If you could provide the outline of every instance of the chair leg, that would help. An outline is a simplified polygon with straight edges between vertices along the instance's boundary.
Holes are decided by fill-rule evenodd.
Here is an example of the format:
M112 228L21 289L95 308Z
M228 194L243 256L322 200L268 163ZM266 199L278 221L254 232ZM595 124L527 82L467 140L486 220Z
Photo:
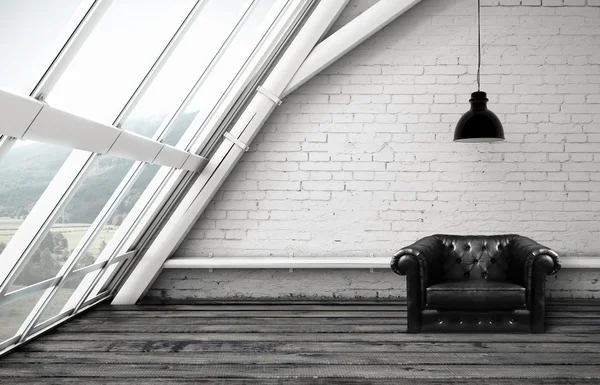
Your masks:
M545 333L545 288L546 276L548 273L547 268L544 267L550 263L546 259L550 258L547 256L542 256L535 261L533 266L531 290L532 291L530 296L531 300L530 306L531 314L531 333Z
M407 274L406 278L407 280L407 333L419 333L421 329L421 304L420 281L420 275L416 272Z
M541 299L541 301L536 302L532 305L531 318L531 333L545 333L545 299Z

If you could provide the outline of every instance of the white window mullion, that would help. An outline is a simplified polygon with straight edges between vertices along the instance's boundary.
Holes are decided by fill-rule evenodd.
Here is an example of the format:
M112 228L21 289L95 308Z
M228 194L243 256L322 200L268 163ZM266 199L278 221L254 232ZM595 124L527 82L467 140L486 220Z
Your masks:
M177 120L184 112L186 108L193 99L199 89L202 85L213 68L223 54L248 14L256 0L248 0L245 4L235 25L228 35L223 45L219 49L206 68L202 72L185 97L179 104L179 107L173 111L165 118L155 134L160 140L167 136L169 132ZM193 123L189 126L193 128Z
M92 31L110 6L113 0L95 0L90 7L74 31L69 37L67 41L40 81L31 93L31 96L37 99L46 96L52 89L78 52L81 47L87 39Z
M275 50L277 45L280 41L279 36L293 24L294 18L289 16L297 9L291 5L299 6L293 1L287 1L281 9L273 8L272 13L259 28L263 33L263 38L258 41L251 54L229 85L226 91L211 112L206 118L196 119L192 122L191 127L199 127L195 130L189 130L182 138L179 145L183 146L191 152L200 154L206 147L212 137L222 124L224 116L236 114L232 110L240 97L250 86L258 74L258 69L263 68Z
M208 1L209 0L198 0L193 7L157 59L155 63L137 88L115 120L114 126L119 126L122 122L126 121L130 114L135 108L154 79L163 67L167 60L175 50Z

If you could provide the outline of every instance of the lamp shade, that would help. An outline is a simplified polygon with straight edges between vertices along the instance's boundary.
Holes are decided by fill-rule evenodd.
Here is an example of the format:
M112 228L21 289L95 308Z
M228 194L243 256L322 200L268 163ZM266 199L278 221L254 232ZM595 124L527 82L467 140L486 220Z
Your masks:
M491 111L487 109L488 98L485 92L478 91L472 93L470 101L471 105L471 109L462 116L457 124L454 137L454 141L459 142L468 142L468 143L501 141L505 139L502 125L498 117Z

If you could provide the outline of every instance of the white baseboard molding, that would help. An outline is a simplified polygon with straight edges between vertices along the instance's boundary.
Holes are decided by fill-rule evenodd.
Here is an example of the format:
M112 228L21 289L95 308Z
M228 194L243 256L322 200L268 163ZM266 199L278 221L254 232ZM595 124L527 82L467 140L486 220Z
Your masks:
M213 269L255 269L259 268L270 269L339 269L359 269L363 268L376 269L390 269L390 263L391 257L296 257L291 258L279 257L260 258L232 257L198 258L194 257L177 257L166 260L162 268L179 269L208 268ZM561 257L562 269L600 269L600 256L589 256L579 256Z

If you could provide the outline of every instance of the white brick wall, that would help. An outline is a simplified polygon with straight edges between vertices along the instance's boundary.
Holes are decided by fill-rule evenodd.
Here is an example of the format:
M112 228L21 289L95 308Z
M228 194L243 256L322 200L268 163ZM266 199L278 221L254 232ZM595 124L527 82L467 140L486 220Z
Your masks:
M474 0L425 0L288 97L273 115L176 254L180 256L287 256L290 251L299 256L386 256L421 237L434 233L521 233L565 253L600 254L600 3L594 0L484 0L482 90L488 92L489 106L504 123L507 142L495 144L453 144L453 129L461 114L469 109L469 94L475 90L476 56L476 8ZM345 21L367 8L373 0L352 1Z

